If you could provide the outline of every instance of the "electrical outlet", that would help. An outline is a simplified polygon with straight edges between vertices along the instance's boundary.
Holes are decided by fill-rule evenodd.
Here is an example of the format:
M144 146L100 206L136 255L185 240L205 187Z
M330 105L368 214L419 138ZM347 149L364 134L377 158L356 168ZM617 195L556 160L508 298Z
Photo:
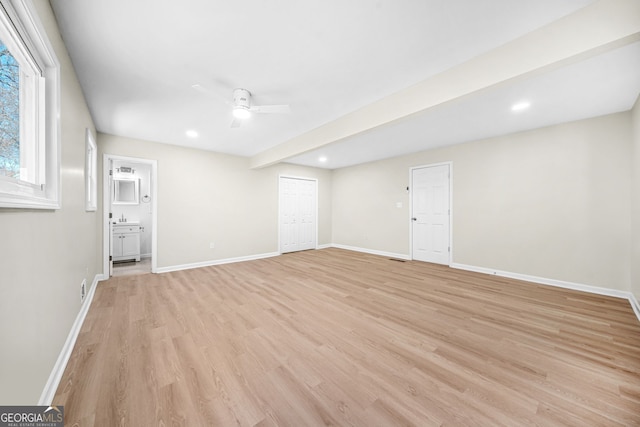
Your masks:
M209 247L211 248L209 249L213 249L215 248L215 244L214 242L210 242Z
M82 284L81 282L81 287L80 291L81 295L81 303L83 303L86 296L86 279L83 279Z

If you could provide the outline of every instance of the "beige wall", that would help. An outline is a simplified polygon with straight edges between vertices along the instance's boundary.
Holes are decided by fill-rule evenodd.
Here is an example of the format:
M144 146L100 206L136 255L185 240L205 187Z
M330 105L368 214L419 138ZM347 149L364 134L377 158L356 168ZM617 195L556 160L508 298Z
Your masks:
M252 171L247 158L103 134L98 134L98 144L100 159L104 153L115 155L157 160L158 168L158 267L162 268L269 253L278 252L278 178L279 174L318 179L318 245L331 244L331 172L327 170L283 164ZM215 249L209 249L209 242L215 242Z
M632 201L631 220L631 225L632 229L631 238L631 290L634 294L636 299L640 301L640 97L639 97L631 113L632 127L632 157L631 155L632 168L631 203Z
M406 255L410 253L409 228L409 167L453 161L453 262L461 264L621 290L630 291L630 236L630 116L627 112L449 147L338 170L333 174L333 243ZM396 208L396 202L402 202L402 208Z
M93 129L93 124L69 58L61 39L49 3L45 0L33 1L61 64L61 120L62 128L61 169L62 209L54 211L0 209L0 317L0 405L37 404L46 382L80 308L80 283L86 278L89 286L99 272L97 235L93 231L97 226L97 215L93 212L85 212L84 197L84 172L85 128Z

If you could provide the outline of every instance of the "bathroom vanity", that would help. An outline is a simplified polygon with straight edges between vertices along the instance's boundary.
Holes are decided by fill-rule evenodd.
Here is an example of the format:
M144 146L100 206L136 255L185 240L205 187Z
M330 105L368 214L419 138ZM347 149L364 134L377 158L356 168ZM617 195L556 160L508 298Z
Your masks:
M114 262L118 261L131 260L140 261L140 224L136 223L114 223L112 227L113 233L113 245L112 254Z

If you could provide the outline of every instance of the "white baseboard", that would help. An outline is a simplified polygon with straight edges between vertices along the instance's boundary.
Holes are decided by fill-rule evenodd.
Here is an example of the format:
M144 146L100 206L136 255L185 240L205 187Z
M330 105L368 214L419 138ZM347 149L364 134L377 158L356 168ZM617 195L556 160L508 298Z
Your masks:
M633 293L630 293L629 300L632 307L638 319L640 320L640 305L638 301Z
M631 306L640 322L640 306L633 293L583 284L522 274L463 264L453 263L449 267L463 270L487 274L546 285L575 290L581 291L589 293L620 298L626 299L630 302Z
M322 244L324 245L319 245L315 248L318 249L324 249L331 248L332 246L332 244Z
M95 276L83 302L76 318L69 333L52 371L46 383L39 400L38 405L43 406L49 406L52 402L74 347L83 323L85 319L94 296L97 285L99 281L108 279L104 275L100 274Z
M231 258L216 260L207 261L195 263L186 264L164 267L158 267L156 271L158 273L163 273L183 270L197 268L205 267L224 264L247 261L256 260L265 258L274 257L281 254L278 252L272 252L270 253L258 254L246 256Z
M332 244L328 246L331 247L348 250L376 255L405 260L410 260L411 258L409 255L405 254L392 253L390 252L376 250L351 246L339 244Z

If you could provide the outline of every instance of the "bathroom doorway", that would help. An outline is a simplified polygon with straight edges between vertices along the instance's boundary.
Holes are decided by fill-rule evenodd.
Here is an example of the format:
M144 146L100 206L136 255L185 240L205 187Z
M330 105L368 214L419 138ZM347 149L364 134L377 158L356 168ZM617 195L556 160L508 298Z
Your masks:
M157 161L151 160L105 154L103 164L103 216L104 220L103 241L104 272L106 277L149 273L157 270L156 254L157 250L157 203L156 199L157 189Z

